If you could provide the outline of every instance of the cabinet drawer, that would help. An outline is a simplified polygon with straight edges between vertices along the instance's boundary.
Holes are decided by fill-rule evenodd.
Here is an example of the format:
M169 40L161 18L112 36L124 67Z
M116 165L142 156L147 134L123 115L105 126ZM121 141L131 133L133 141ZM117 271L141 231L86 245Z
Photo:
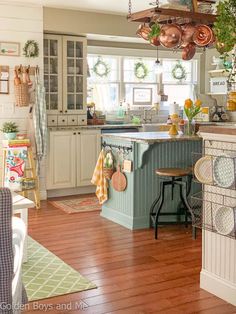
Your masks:
M68 120L68 125L77 125L78 123L78 116L74 115L69 115L67 116Z
M87 116L85 115L82 115L78 116L78 125L87 125Z
M57 115L48 115L47 118L47 122L48 126L57 126Z
M68 123L68 121L67 116L61 115L59 115L58 118L58 125L62 126L63 125L67 125Z

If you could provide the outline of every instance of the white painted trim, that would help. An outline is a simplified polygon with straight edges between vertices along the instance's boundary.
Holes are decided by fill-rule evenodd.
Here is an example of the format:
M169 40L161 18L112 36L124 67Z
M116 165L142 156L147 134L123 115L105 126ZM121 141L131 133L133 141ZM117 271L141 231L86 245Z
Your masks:
M40 200L47 200L47 191L46 190L42 190L41 192L40 190Z
M236 142L236 136L234 135L223 134L215 133L211 133L199 132L199 135L205 140L212 140L219 141L232 142Z
M100 215L105 218L114 222L127 228L131 230L133 230L133 218L108 207L105 205L102 206L102 211Z
M211 273L204 269L203 268L200 274L200 288L201 288L209 292L226 301L236 306L236 285L215 275L215 274Z
M66 196L77 195L90 194L95 192L96 187L92 186L85 186L87 187L69 188L63 189L47 190L47 198L56 197Z

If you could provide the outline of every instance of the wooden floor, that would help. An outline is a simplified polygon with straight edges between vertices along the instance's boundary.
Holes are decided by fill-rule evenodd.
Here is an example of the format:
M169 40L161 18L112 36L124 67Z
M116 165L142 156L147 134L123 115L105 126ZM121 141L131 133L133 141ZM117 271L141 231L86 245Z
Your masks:
M190 227L188 231L184 226L162 226L159 235L159 240L154 240L153 230L147 230L131 231L100 217L99 212L82 213L69 215L54 207L48 202L43 202L42 209L38 211L31 209L29 215L29 234L35 239L96 284L99 288L40 301L42 308L37 310L39 304L31 304L31 309L26 313L43 313L46 308L54 308L49 313L112 313L121 314L162 313L166 314L193 313L216 314L236 313L235 307L199 288L199 275L201 267L201 234L195 241L191 239ZM89 306L85 309L79 310L81 300ZM67 312L63 307L69 309Z

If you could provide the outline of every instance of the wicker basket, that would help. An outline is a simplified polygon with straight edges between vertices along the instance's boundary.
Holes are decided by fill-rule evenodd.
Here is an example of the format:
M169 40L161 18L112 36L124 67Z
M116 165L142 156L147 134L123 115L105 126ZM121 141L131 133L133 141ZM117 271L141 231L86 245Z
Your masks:
M22 83L18 85L14 85L15 97L16 106L22 107L27 106L29 106L30 99L29 94L28 84L26 83Z
M105 178L110 180L114 172L114 169L112 168L103 168L103 173Z

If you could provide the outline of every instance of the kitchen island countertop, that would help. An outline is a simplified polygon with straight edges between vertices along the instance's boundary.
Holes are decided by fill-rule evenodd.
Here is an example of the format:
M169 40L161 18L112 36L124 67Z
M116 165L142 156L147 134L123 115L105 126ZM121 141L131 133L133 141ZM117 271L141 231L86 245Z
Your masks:
M139 132L137 133L125 133L103 134L103 137L106 138L117 139L135 142L141 143L152 144L160 142L167 142L186 141L201 140L200 136L194 135L196 136L179 135L173 136L168 134L170 133L166 132Z

